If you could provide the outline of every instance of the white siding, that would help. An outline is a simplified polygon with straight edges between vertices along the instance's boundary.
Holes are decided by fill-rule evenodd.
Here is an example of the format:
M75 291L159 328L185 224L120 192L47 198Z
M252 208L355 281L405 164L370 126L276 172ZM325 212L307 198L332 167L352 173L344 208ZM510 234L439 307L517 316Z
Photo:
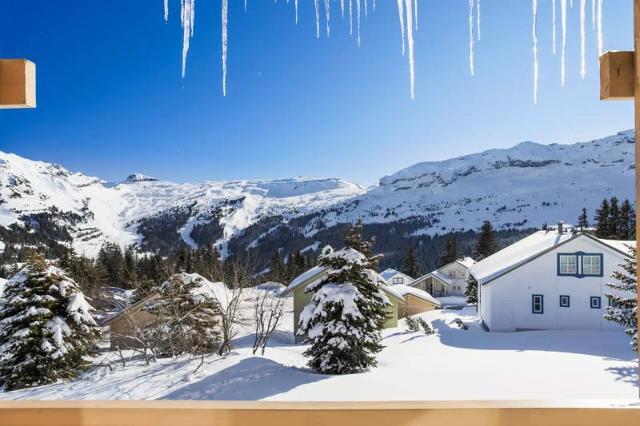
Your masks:
M603 318L608 302L606 295L612 291L605 285L613 281L611 275L624 261L624 256L617 252L584 236L576 239L549 252L481 287L481 316L491 331L511 331L521 329L619 329L618 325ZM557 253L575 253L574 252L603 253L603 276L582 278L557 276ZM532 297L536 293L544 296L544 314L532 314ZM591 309L590 303L590 296L601 296L601 309ZM559 307L559 295L570 295L570 308Z

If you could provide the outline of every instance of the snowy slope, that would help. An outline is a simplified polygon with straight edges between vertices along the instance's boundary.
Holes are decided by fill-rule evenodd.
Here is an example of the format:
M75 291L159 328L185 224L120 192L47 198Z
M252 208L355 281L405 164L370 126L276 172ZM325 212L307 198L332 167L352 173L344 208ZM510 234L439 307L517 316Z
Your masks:
M383 350L378 356L378 366L364 373L338 376L316 374L308 369L302 353L308 346L292 345L292 302L289 298L281 329L270 341L264 357L251 355L253 337L251 325L234 340L234 352L223 357L209 355L199 370L200 359L191 357L163 358L146 366L143 359L129 360L123 368L117 353L103 353L96 359L102 366L95 366L76 380L9 392L0 392L0 400L45 400L58 399L81 400L138 400L149 399L182 400L355 401L510 400L589 399L629 399L629 404L637 402L637 363L623 331L536 331L512 333L488 333L479 327L477 318L471 310L437 310L419 315L436 329L436 335L407 332L404 319L400 321L400 327L383 331ZM453 324L458 317L470 327L465 331ZM447 366L443 368L425 360L437 361L446 360Z
M181 184L161 181L135 173L119 184L107 184L100 179L70 172L58 165L28 160L15 155L0 152L0 226L7 227L14 223L22 224L29 220L29 215L50 212L53 207L62 212L74 214L72 218L58 218L66 226L73 238L73 245L78 252L93 256L105 241L115 242L123 246L141 241L136 229L137 221L171 209L188 208L190 215L180 231L185 242L193 245L190 235L194 225L211 220L214 215L223 228L222 243L262 217L279 215L292 217L306 214L364 192L362 187L337 179L318 180L299 178L270 181L240 181Z
M603 139L570 145L543 145L531 142L523 142L511 148L492 150L439 162L420 163L381 179L379 185L349 204L339 212L327 214L324 221L325 225L352 220L361 216L368 223L392 222L417 216L427 218L432 224L419 230L415 234L431 234L479 228L483 220L491 220L497 228L519 228L538 227L546 222L553 224L560 220L573 224L581 207L589 208L591 216L603 197L617 196L634 200L635 144L633 132L627 131Z
M153 236L175 235L164 245L171 248L180 240L195 247L199 242L216 243L225 254L230 241L237 239L236 250L257 248L270 238L284 238L276 232L284 223L289 229L286 240L297 238L307 246L321 242L313 238L318 232L362 218L368 223L390 224L413 221L405 236L433 235L459 230L477 229L484 220L491 220L496 228L528 228L563 220L570 223L575 221L581 207L587 207L591 216L602 198L614 195L633 200L635 161L633 132L627 131L603 139L570 145L545 145L526 141L509 149L492 150L444 161L420 163L380 179L379 184L369 189L338 179L315 179L299 178L275 180L203 182L181 184L163 181L135 173L121 183L109 184L97 178L70 172L58 165L28 160L15 155L0 152L0 226L7 227L15 223L23 226L34 222L34 215L48 213L70 236L64 244L72 244L78 252L93 256L106 240L123 245L137 243L145 250L155 250ZM32 226L28 232L37 232L37 226Z

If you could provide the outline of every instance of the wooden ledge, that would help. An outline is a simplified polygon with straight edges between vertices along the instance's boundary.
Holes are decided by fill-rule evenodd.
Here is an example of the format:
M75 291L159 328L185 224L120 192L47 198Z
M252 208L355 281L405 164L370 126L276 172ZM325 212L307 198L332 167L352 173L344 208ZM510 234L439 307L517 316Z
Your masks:
M301 425L398 426L408 425L485 426L527 425L546 426L597 425L636 426L640 424L640 400L607 400L581 401L486 401L382 402L303 402L299 403L281 402L216 402L194 401L24 401L0 402L0 425L5 426L21 425L74 426L120 426L124 425L147 426L155 425L206 426L287 426Z

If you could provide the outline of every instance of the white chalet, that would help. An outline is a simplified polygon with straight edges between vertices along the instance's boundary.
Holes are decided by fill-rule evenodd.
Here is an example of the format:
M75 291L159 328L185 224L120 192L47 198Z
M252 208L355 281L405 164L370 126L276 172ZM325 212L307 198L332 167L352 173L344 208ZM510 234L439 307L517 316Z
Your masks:
M467 286L467 280L469 276L469 268L476 263L471 257L464 257L448 264L413 281L410 285L425 291L436 297L455 296L464 296Z
M616 241L599 239L587 233L574 233L560 225L557 230L538 231L477 263L471 269L471 274L478 280L479 292L479 312L484 325L491 331L508 331L546 329L618 329L619 325L603 318L605 308L610 303L606 295L614 292L605 284L613 282L612 274L630 255L630 247L636 244L632 241Z
M389 268L380 273L382 277L388 285L407 285L411 283L414 279L407 275L394 269Z

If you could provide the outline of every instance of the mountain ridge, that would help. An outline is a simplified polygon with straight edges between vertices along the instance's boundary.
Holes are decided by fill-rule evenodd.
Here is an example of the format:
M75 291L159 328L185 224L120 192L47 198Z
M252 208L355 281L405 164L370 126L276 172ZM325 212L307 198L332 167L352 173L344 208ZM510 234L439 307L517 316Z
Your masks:
M396 245L392 238L417 242L423 237L476 230L484 220L491 220L498 230L522 230L561 220L572 222L583 206L592 211L603 198L613 196L634 199L635 141L632 130L603 138L569 145L522 142L510 148L491 149L446 160L420 162L379 179L379 184L367 188L341 179L294 178L270 180L243 180L172 183L136 173L119 183L108 183L98 178L70 171L59 165L26 159L16 155L0 152L0 238L6 250L16 252L28 246L73 247L77 252L93 257L105 242L136 246L140 252L168 252L183 244L195 247L204 244L216 244L224 256L242 253L254 254L276 250L308 250L336 240L338 232L345 224L361 219L379 234L389 247Z

